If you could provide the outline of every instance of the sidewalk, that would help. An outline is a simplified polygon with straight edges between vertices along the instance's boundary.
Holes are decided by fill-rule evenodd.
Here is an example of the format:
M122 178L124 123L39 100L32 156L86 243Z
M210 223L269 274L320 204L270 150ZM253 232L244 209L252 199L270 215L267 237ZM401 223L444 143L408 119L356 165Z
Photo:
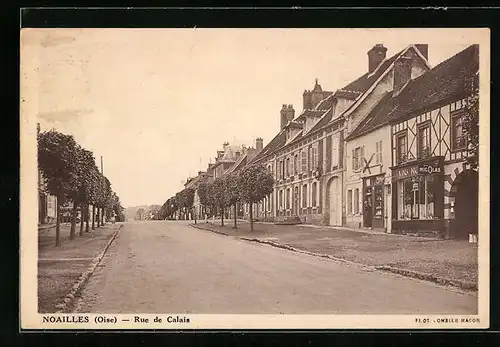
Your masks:
M56 305L65 299L83 273L87 271L96 257L103 251L113 235L121 225L109 223L79 237L79 228L77 228L77 234L74 240L69 239L70 225L61 225L60 237L61 243L61 247L55 247L55 228L46 229L38 235L38 309L40 313L52 313L58 310Z
M344 228L323 227L298 225L276 225L269 223L254 223L254 232L250 231L250 223L238 221L238 229L232 229L233 220L225 220L225 227L220 227L220 221L216 221L214 225L200 220L196 226L232 236L254 239L257 241L288 246L304 251L322 254L369 266L386 268L407 276L409 272L417 273L415 277L424 278L428 277L437 278L443 282L448 280L462 282L470 289L477 287L478 268L477 253L477 244L470 244L466 241L458 240L444 240L389 234L374 232L355 231Z

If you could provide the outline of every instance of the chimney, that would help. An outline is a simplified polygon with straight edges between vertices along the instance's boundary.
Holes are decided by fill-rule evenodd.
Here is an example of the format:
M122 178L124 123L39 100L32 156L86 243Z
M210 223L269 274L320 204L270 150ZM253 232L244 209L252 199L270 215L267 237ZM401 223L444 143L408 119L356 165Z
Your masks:
M377 44L367 52L368 56L369 68L369 73L373 72L377 67L386 57L387 48L384 47L383 44Z
M282 108L280 113L281 115L281 125L280 129L282 129L291 121L295 118L295 112L293 108L293 105L289 104L288 105L284 104L283 103Z
M415 46L420 52L427 61L428 59L428 44L415 44Z
M405 56L401 56L396 59L394 66L394 73L393 92L393 96L396 96L404 88L411 78L412 64L412 58Z
M256 151L258 152L262 150L263 148L263 139L261 138L257 138L255 142L256 144Z

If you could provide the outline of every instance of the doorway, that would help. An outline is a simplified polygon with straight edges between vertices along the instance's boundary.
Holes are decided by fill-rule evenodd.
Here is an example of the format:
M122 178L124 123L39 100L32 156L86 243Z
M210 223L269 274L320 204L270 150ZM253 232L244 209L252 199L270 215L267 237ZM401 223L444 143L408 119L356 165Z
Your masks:
M467 239L469 234L476 234L478 230L478 174L475 170L466 170L457 177L451 188L451 193L455 200L454 207L454 212L455 218L452 223L451 228L451 233L452 237L460 239Z
M329 226L338 226L342 223L340 214L341 208L340 210L339 187L339 177L334 177L328 182L329 202Z

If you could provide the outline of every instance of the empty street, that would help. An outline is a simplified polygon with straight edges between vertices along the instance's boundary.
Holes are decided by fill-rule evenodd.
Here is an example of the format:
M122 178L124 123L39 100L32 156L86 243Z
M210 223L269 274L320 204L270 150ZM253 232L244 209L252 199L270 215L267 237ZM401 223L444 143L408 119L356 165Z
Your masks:
M430 283L374 270L360 266L303 254L192 228L184 221L139 221L125 223L101 264L84 288L76 308L77 312L108 313L181 313L204 314L397 314L477 314L477 294L466 294Z

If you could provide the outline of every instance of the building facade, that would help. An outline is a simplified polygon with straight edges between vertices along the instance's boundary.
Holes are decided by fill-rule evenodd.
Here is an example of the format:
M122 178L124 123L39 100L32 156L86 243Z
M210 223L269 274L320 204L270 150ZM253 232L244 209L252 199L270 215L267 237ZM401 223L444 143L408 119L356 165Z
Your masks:
M391 133L385 108L393 104L393 100L409 82L422 75L430 69L427 59L428 50L426 45L410 45L389 59L391 63L386 65L385 71L380 71L380 76L371 86L368 91L346 115L349 119L346 140L346 166L344 192L346 226L353 228L368 228L382 231L391 232L391 225L392 201L390 197L391 191ZM381 50L383 46L377 45L371 50Z
M345 138L355 129L393 86L393 70L395 59L404 54L412 57L415 61L413 72L415 76L429 68L426 58L427 45L412 45L387 60L385 54L387 50L383 45L377 44L368 53L368 71L357 79L335 92L323 91L317 80L313 89L305 91L303 95L303 112L295 119L292 105L283 105L281 112L281 128L279 133L252 162L264 164L273 173L276 182L274 192L255 207L254 216L258 219L274 220L276 222L294 221L322 225L341 226L347 224L346 203L346 168L352 161L351 152L347 150ZM358 198L362 195L363 188L362 184L363 180L358 177L359 187L351 190L358 191ZM388 129L385 134L387 140L391 136ZM386 155L386 166L390 161ZM353 193L352 202L357 201ZM386 153L390 151L386 143Z
M469 81L476 77L479 70L478 45L473 45L440 64L426 74L409 85L401 95L400 105L391 114L392 200L392 223L394 231L400 233L426 233L456 238L465 238L470 233L477 233L478 187L478 173L464 160L468 157L467 141L462 124L465 106L470 96Z

